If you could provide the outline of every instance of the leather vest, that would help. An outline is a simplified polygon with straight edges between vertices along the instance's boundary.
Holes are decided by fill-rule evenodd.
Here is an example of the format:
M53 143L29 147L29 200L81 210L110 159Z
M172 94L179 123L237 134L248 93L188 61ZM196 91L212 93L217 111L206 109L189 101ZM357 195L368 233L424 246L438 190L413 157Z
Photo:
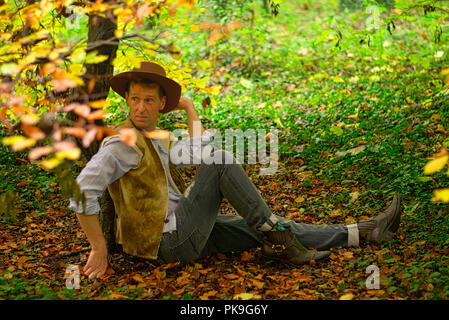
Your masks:
M185 185L180 186L179 176L177 176L178 184L174 184L171 172L176 169L171 162L169 173L166 177L165 169L158 151L152 140L146 137L134 127L131 121L127 119L118 126L118 128L134 128L137 136L137 141L134 148L140 156L140 161L137 167L132 169L119 179L108 186L109 192L114 203L116 215L116 242L122 245L125 253L135 256L150 259L156 259L161 239L167 211L168 201L168 185L167 176L177 193L182 193ZM170 156L170 151L175 141L161 139L159 141ZM112 137L105 138L102 144Z

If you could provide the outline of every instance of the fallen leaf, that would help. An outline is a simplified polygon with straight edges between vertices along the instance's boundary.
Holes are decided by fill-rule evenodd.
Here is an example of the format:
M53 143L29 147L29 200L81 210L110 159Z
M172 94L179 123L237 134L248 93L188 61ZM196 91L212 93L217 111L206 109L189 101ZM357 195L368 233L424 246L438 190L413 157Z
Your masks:
M446 156L439 157L430 161L425 165L424 170L424 174L429 175L439 171L443 169L444 165L445 166L449 159L449 157L448 155L444 155Z
M354 297L355 296L351 293L347 293L349 294L345 294L340 297L339 300L352 300Z
M200 296L200 299L203 300L209 300L209 298L215 296L218 292L214 290L207 292Z
M232 298L235 300L248 300L257 299L261 299L261 297L260 295L256 295L251 293L239 293Z

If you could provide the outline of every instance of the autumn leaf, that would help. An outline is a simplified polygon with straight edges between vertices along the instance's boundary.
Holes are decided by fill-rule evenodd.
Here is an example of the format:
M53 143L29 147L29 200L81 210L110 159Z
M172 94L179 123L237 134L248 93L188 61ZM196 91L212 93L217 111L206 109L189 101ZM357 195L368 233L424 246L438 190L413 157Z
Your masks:
M158 129L144 133L145 137L153 139L169 139L170 137L170 132L166 130L161 130Z
M95 109L104 108L102 107L106 104L106 100L97 100L95 101L90 101L89 104L90 107Z
M136 144L137 140L137 136L133 128L123 128L119 130L119 133L121 141L130 146L134 146Z
M31 150L30 151L28 154L28 158L31 162L35 160L52 152L53 150L53 148L49 146L41 146L43 147L38 147Z
M141 275L137 274L136 274L132 276L132 279L136 281L137 282L143 283L145 282Z
M90 107L87 105L81 104L77 104L73 110L73 112L87 119L89 117L90 113Z
M343 295L338 299L341 300L351 300L355 297L354 296L352 293L348 293Z
M57 142L53 144L54 149L57 151L71 150L72 149L77 148L76 143L73 141L69 140L65 140L63 141Z
M38 165L44 169L47 170L51 170L55 168L60 165L63 161L63 159L61 158L53 158L45 160L44 160L39 163Z
M80 158L81 154L81 150L78 148L73 148L73 149L61 151L55 153L55 157L59 159L63 159L76 160Z
M425 165L424 170L424 174L429 175L439 171L442 170L448 161L449 159L449 155L444 155L446 156L439 157L430 161Z
M61 129L64 134L68 134L78 138L82 138L86 134L86 130L84 128L78 127L63 127L65 128L61 128Z
M32 146L36 143L36 139L29 139L22 136L12 136L10 137L6 137L2 139L2 143L7 146L11 146L12 150L15 151L19 151L23 150Z
M444 203L449 203L449 188L443 188L445 189L440 189L434 190L434 197L430 200L433 202L441 201Z
M207 292L200 296L200 299L203 300L209 300L209 298L215 296L218 292L216 290L212 290L212 291Z
M200 30L199 26L197 25L190 25L189 27L191 30L192 31L196 32Z
M39 117L35 114L26 114L22 116L20 120L21 120L22 124L28 125L29 126L33 125L39 121Z
M238 293L240 294L236 294L233 298L235 300L246 300L261 299L261 297L260 295L256 295L251 293Z
M97 110L91 113L87 116L87 120L90 121L99 120L103 119L103 118L106 113L106 112L100 109L101 110Z
M96 127L92 127L84 136L82 140L83 147L87 148L95 139L98 131L98 128Z
M45 133L37 127L25 124L22 124L22 128L25 134L30 138L36 140L40 140L44 138L45 138Z
M66 78L57 78L59 79L54 79L53 78L52 83L54 90L58 92L65 91L70 88L74 88L78 86L77 82L73 80Z

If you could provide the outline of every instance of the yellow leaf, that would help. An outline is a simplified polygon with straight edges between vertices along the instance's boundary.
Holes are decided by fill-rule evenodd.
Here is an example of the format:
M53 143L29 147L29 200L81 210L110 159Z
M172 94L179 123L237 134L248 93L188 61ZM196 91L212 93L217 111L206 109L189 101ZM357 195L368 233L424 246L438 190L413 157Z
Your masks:
M424 170L424 174L428 175L439 171L442 170L445 165L448 161L449 159L449 155L444 155L446 156L439 157L430 161L425 165Z
M220 93L221 85L216 85L218 86L214 86L212 89L211 94L216 95L218 95Z
M191 25L189 26L191 30L195 32L199 31L199 26L197 25Z
M50 159L41 161L39 165L44 169L47 170L51 170L57 167L63 160L64 159L58 158L52 158Z
M78 75L84 74L85 70L83 64L71 64L69 67L69 72L73 74Z
M13 151L19 151L23 150L32 146L36 143L36 139L29 139L22 136L14 136L10 137L7 137L2 139L2 143L5 145L10 145Z
M104 55L90 56L88 55L86 58L85 63L88 64L97 64L102 62L108 59L109 57L108 55Z
M447 69L443 69L441 72L441 75L449 75L449 68L445 68Z
M137 274L132 277L136 282L144 283L145 282L141 275Z
M123 37L123 30L115 30L114 35L115 33L116 38L120 39L121 38Z
M57 152L54 156L58 159L63 159L76 160L80 158L81 154L81 150L78 148L73 148L75 149L66 150Z
M444 188L446 189L440 189L434 190L434 196L431 200L432 202L441 201L444 203L449 203L449 188Z
M108 300L111 299L115 300L116 299L131 299L127 296L116 293L113 293L108 296L107 296L103 298Z
M9 137L6 137L2 139L2 144L6 146L11 145L21 140L25 140L26 138L22 136L13 136Z
M238 300L246 300L255 299L259 299L262 297L259 295L255 295L251 293L241 293L234 296L233 299Z
M98 101L93 101L89 102L89 106L92 108L96 109L101 108L105 105L106 101L107 100L96 100Z
M208 60L201 60L199 61L198 62L198 66L204 69L207 69L211 67L212 65L212 63Z
M345 294L338 299L340 300L352 300L354 297L352 293L347 293L349 294Z
M304 198L300 196L296 198L295 201L295 202L299 203L305 201L305 198Z

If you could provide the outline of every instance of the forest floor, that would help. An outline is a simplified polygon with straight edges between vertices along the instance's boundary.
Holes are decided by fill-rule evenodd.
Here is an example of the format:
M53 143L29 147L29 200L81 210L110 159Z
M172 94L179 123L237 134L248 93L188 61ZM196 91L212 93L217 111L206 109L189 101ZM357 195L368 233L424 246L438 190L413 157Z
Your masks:
M32 193L34 200L20 204L19 212L29 210L20 223L1 223L0 228L0 249L2 253L0 263L0 299L231 299L235 298L252 299L303 299L307 300L326 299L417 299L447 298L447 283L438 279L447 270L449 249L432 241L430 235L444 218L440 216L427 217L425 223L414 219L408 206L409 199L404 200L405 206L399 231L389 243L361 243L360 248L333 248L327 260L307 263L300 267L294 267L281 263L260 260L260 248L238 253L219 254L186 264L161 264L120 253L112 254L107 274L98 280L90 280L81 272L89 253L89 244L74 214L68 210L68 201L58 195L58 184L43 171L35 171L23 159L16 157L15 169L26 175L16 184ZM348 205L323 205L326 194L352 190L336 182L321 180L310 172L305 171L295 162L282 163L277 174L270 176L257 176L258 166L245 165L245 169L274 213L291 218L298 222L322 224L341 223L346 224L356 222ZM370 265L378 266L380 273L380 289L370 291L366 285L367 276L366 269ZM81 271L80 289L66 288L67 268L76 264ZM236 214L228 202L224 201L220 211L225 214ZM364 219L379 213L373 209L364 213L360 218ZM427 235L418 240L408 237L408 233ZM195 172L194 168L187 171L186 180L190 180ZM311 176L311 182L306 187L303 180ZM1 171L4 177L8 172ZM47 208L43 214L41 208Z

